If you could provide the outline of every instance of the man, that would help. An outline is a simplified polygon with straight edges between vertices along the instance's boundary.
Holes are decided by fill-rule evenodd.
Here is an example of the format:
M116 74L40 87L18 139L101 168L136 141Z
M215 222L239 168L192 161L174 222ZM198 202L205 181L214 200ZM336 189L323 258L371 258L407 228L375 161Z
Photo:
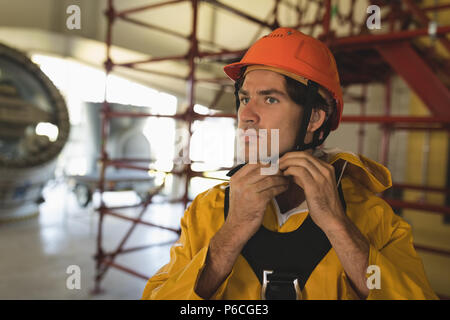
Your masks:
M278 130L280 156L276 172L269 175L260 173L271 164L249 163L238 166L229 172L230 181L220 184L197 196L186 211L181 221L181 236L171 249L171 261L159 270L148 282L143 294L144 299L436 299L426 278L421 260L414 251L410 226L393 212L389 205L375 194L391 187L390 173L386 168L364 157L337 150L318 149L330 131L337 129L343 108L342 95L335 61L327 47L319 41L294 29L280 28L256 42L247 52L241 61L225 67L225 72L235 83L236 102L238 109L238 127L246 134L239 136L245 147L245 159L247 163L253 146L249 143L255 133L259 143L267 143L267 150L271 150L273 128ZM267 141L260 140L262 129L267 129Z

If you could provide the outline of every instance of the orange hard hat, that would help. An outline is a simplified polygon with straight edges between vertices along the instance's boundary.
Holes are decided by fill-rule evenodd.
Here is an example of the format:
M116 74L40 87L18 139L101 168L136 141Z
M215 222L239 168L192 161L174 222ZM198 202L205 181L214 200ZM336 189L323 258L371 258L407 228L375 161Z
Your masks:
M224 67L225 72L234 82L242 76L242 68L253 65L259 65L273 67L277 69L286 71L286 74L293 74L295 79L306 78L304 83L308 80L312 80L327 90L336 102L336 111L330 120L330 129L335 130L338 126L341 118L343 107L343 99L336 62L329 48L322 42L297 30L290 28L278 28L267 35L261 38L250 47L240 62L233 63Z

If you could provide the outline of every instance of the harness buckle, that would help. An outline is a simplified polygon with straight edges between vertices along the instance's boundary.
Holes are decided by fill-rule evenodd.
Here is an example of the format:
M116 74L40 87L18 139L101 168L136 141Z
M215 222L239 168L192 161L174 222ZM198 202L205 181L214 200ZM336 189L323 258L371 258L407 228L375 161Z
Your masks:
M272 270L263 270L263 282L261 288L261 299L263 300L267 300L266 297L266 293L268 286L274 280L269 280L267 277L275 272ZM296 294L296 300L301 300L302 295L298 280L298 278L293 279L295 280L276 280L277 283L292 283Z

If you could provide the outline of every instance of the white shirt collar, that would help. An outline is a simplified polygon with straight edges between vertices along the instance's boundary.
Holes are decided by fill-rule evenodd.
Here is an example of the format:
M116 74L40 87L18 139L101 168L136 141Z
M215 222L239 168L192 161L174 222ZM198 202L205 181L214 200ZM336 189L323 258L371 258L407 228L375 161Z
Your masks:
M298 206L294 208L283 214L280 211L280 209L275 199L276 198L272 198L273 206L274 206L277 219L280 228L287 221L291 215L303 213L309 211L306 200L305 200ZM347 164L346 160L343 166L339 177L337 183L338 186L340 182Z

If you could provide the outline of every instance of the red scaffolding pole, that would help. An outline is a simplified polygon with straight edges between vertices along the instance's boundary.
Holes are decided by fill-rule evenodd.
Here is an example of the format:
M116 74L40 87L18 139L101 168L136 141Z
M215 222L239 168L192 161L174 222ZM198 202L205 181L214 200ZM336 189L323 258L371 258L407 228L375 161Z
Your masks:
M450 9L449 4L419 8L415 2L407 0L405 9L397 5L387 5L390 9L388 13L390 24L389 32L380 34L370 34L365 27L365 20L361 23L356 22L353 9L358 0L351 0L352 9L346 15L340 11L339 2L333 6L330 0L305 1L303 6L282 0L274 0L272 11L267 20L260 19L251 14L216 0L172 0L116 11L113 0L108 0L105 14L107 19L105 71L107 75L115 68L125 68L186 81L188 107L183 113L169 116L139 113L112 111L106 98L101 111L101 166L99 183L100 201L97 239L95 292L99 292L101 282L110 266L146 280L151 275L144 275L114 261L119 254L146 249L159 244L150 244L124 249L126 242L138 224L161 229L178 234L180 230L154 224L142 219L148 206L152 204L152 197L162 189L155 190L139 205L107 207L103 200L103 194L106 190L105 171L110 166L149 171L148 167L136 165L136 162L148 163L150 159L110 159L106 151L110 119L117 117L167 117L186 122L191 136L193 121L210 117L227 117L236 118L235 114L200 115L194 112L196 82L209 82L218 84L222 87L214 99L213 104L217 103L227 86L233 85L226 77L203 79L196 77L196 60L215 62L241 58L247 49L231 50L211 40L203 40L198 37L199 4L203 2L239 17L262 28L274 29L280 25L279 6L283 5L296 12L298 19L296 25L291 26L309 34L317 34L317 28L321 28L319 37L327 43L335 54L344 87L353 84L367 84L374 81L383 83L392 76L394 68L382 58L384 46L388 46L395 57L396 48L392 48L392 43L409 43L421 36L429 36L427 12ZM160 57L153 57L141 60L115 63L111 54L113 25L117 19L188 41L190 45L187 54ZM381 116L368 116L365 109L366 89L360 99L363 113L359 116L343 116L342 122L379 123L384 131L381 155L382 162L387 164L390 132L394 130L450 130L450 119L445 114L433 114L428 117L391 116L390 111L391 91L388 80L386 88L385 114ZM131 18L130 14L177 4L183 2L191 2L191 32L188 36L161 26ZM103 248L104 216L114 217L133 223L116 249L106 253ZM187 76L138 68L142 65L162 61L185 61L190 68ZM395 199L386 199L397 208L409 208L442 214L449 214L448 208L424 203L412 203ZM189 181L193 177L204 176L201 172L193 171L189 163L182 170L169 172L176 175L185 177L183 197L169 202L182 202L185 209L190 200L188 196ZM337 38L331 27L331 19L338 19L340 24L349 23L351 27L348 36ZM450 25L437 27L435 35L450 52L447 36L450 32ZM393 186L397 188L421 189L427 191L449 193L447 188L426 187L397 183ZM449 256L449 251L417 245L417 249ZM124 215L120 211L130 207L141 209L135 218ZM307 12L314 2L316 6L314 21L304 21ZM420 22L420 26L412 29L410 19L412 13ZM208 51L199 49L199 44L206 44L216 50ZM359 148L362 151L364 133L361 126ZM447 96L445 86L440 86L440 97ZM396 29L396 21L403 27ZM352 63L360 62L357 69ZM446 111L439 106L436 111ZM190 138L186 149L189 152ZM433 77L433 81L440 81L437 77ZM359 69L367 64L367 69ZM437 101L434 96L430 101ZM354 55L350 54L355 51L359 51Z

